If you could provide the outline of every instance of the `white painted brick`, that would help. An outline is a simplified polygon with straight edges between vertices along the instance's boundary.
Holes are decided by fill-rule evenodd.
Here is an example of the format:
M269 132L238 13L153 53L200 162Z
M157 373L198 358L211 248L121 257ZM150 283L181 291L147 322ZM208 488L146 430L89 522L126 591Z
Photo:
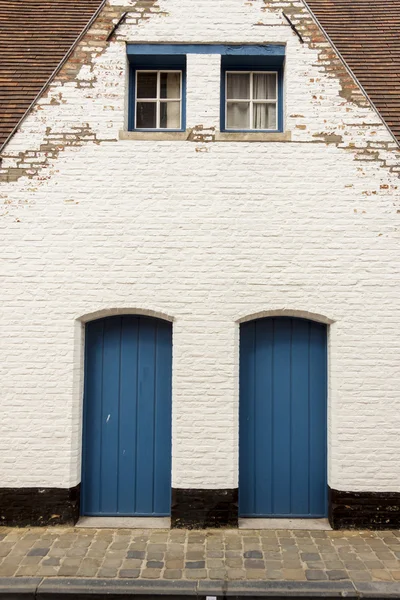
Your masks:
M73 135L75 128L86 127L82 146L65 148L35 177L1 184L2 281L0 315L1 384L0 477L2 486L74 486L80 479L83 328L78 319L119 311L169 315L173 320L173 483L174 487L225 488L237 486L238 430L238 321L252 314L315 314L332 323L329 328L329 484L338 490L400 491L400 373L398 212L399 208L399 176L377 161L358 160L358 152L372 139L381 160L400 166L391 136L372 109L358 106L340 96L340 81L326 73L317 51L301 44L278 13L265 11L263 2L235 0L161 0L159 13L135 26L135 2L124 2L133 11L107 50L81 69L76 82L55 81L6 148L0 173L18 164L18 153L32 151L25 159L29 167L46 157L32 155L50 136ZM120 141L118 135L126 120L126 41L221 43L287 43L285 112L286 128L292 132L292 143L215 143ZM220 58L216 55L189 55L187 63L187 126L219 127ZM340 145L324 141L328 133L342 136Z

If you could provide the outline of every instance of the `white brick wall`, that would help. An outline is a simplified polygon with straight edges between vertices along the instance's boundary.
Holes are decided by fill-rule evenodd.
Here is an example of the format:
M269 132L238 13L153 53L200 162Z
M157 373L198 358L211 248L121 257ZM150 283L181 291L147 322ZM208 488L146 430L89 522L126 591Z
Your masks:
M392 138L371 108L363 108L340 97L341 81L327 75L316 50L301 44L278 13L265 11L262 1L224 0L160 0L160 13L136 27L129 17L110 46L79 73L84 87L57 79L5 149L2 172L17 164L18 152L37 151L44 140L85 124L98 141L64 149L38 176L1 184L1 353L0 486L74 486L80 479L83 320L117 310L161 314L173 318L173 487L221 488L237 486L238 428L238 321L254 314L315 314L329 326L329 483L333 488L356 491L400 491L400 372L398 215L399 211L399 176L377 160L358 160L367 140L374 140L380 157L400 166ZM213 143L130 141L117 140L125 121L126 61L124 43L128 40L158 42L287 43L285 119L292 143ZM219 126L219 56L188 55L187 126ZM342 136L340 143L326 143L329 133ZM125 2L129 10L135 11L135 2ZM27 155L25 162L45 159Z

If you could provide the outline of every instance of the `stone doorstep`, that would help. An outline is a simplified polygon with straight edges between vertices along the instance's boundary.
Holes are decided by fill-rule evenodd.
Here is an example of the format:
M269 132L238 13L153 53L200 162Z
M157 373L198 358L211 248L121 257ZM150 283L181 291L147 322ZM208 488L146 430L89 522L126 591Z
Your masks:
M270 599L280 599L286 597L303 599L308 598L368 598L369 600L400 599L400 583L389 582L362 583L318 581L319 582L257 581L228 582L224 581L176 581L110 580L74 578L0 578L0 600L46 600L66 598L77 600L98 600L102 599L115 600L127 597L138 600L161 597L166 600L192 600L194 596L200 600L220 600L224 598L253 600Z

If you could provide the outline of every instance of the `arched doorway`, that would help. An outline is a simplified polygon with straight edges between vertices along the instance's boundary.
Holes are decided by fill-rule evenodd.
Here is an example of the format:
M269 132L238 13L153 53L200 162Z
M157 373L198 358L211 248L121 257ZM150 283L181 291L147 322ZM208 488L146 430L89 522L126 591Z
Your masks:
M327 513L327 336L326 325L305 319L284 317L270 317L243 323L240 328L240 392L239 449L239 515L245 517L325 517Z
M95 320L86 324L85 363L81 513L85 515L120 516L166 516L170 514L171 478L171 386L172 364L172 324L164 320L142 316L124 315Z

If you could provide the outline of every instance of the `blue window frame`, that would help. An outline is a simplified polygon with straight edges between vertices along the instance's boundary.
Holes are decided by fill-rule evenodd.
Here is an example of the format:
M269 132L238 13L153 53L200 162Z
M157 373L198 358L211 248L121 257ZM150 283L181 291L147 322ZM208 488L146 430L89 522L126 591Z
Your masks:
M246 56L222 56L221 69L221 131L230 132L283 132L283 57Z
M233 132L238 131L283 131L284 124L283 107L283 67L285 56L285 44L247 45L192 44L137 44L127 44L127 54L130 66L128 129L142 131L186 131L186 54L220 54L222 67L221 80L221 131ZM251 98L235 98L239 103L247 100L250 104L248 110L248 128L226 127L227 105L235 100L227 97L227 87L228 73L237 71L241 74L248 74ZM276 97L255 97L263 94L262 89L272 90L274 81L276 81ZM180 72L180 98L169 95L169 90L177 90L177 72ZM150 91L152 96L143 96ZM273 104L276 109L266 107ZM176 118L180 111L180 121ZM169 83L167 73L171 74ZM241 112L238 107L235 112ZM256 127L249 126L256 123Z
M128 127L132 131L184 131L186 127L186 55L134 55L130 57L130 81Z

